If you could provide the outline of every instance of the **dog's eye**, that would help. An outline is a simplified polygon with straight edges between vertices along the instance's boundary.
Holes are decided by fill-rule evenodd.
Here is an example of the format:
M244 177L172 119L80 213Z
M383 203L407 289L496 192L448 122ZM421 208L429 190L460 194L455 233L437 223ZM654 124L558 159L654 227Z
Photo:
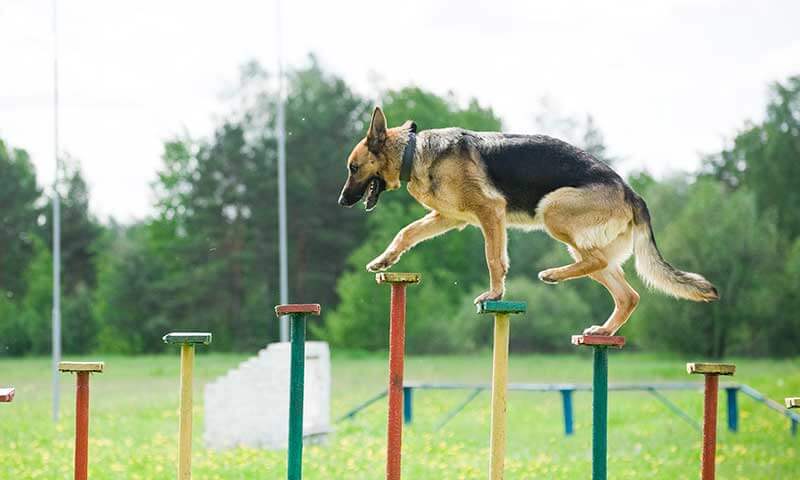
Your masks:
M349 167L349 171L354 174L358 171L359 167L358 165L352 164Z

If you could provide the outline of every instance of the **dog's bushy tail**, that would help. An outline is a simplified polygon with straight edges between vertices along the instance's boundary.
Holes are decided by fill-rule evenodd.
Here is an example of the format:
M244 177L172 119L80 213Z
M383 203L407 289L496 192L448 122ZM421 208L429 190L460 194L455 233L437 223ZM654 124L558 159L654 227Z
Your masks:
M719 300L719 294L714 285L702 276L696 273L682 271L675 268L663 258L657 246L652 229L649 211L643 199L631 191L628 196L634 213L634 244L635 264L638 275L649 287L654 288L674 297L696 301L709 302Z

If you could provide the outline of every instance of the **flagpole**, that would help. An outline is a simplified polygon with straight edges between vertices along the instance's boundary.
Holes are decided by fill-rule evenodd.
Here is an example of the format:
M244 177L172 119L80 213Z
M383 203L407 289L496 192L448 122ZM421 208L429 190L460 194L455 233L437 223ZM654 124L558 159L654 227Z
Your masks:
M58 41L57 18L57 0L53 0L53 103L54 121L53 125L55 170L52 189L53 215L53 244L52 248L53 256L52 346L53 394L52 415L54 421L58 421L59 417L60 390L59 386L60 382L58 369L58 365L61 359L61 316L60 301L61 281L60 208L60 195L58 190L60 171L59 148L59 106L58 75Z

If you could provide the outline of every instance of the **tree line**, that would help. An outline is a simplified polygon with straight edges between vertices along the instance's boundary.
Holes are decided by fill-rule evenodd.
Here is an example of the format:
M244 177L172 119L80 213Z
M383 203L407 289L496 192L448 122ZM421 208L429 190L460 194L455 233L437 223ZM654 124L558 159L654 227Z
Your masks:
M89 209L89 191L77 160L64 157L58 190L62 199L63 307L64 351L68 353L105 352L137 353L162 351L160 336L168 330L193 329L214 331L216 349L250 351L278 338L278 326L271 307L278 302L276 103L269 73L253 62L244 66L229 110L208 138L177 135L164 143L161 167L152 188L157 199L150 217L130 224L98 220ZM745 123L725 150L704 157L701 170L658 180L642 170L629 175L629 183L648 201L657 238L665 257L680 268L701 272L719 286L723 298L715 304L694 304L647 293L624 332L635 347L705 355L796 355L800 337L800 294L800 191L795 184L800 177L800 76L772 85L763 121ZM312 56L307 65L288 73L286 102L289 257L291 300L323 303L323 317L311 325L311 334L343 349L384 350L387 339L388 294L364 269L401 227L424 213L406 192L389 192L370 215L359 208L344 209L335 204L345 176L345 156L365 132L373 102L350 87L341 77L324 70ZM46 354L50 349L52 260L51 205L26 151L0 142L0 355ZM489 322L474 315L471 299L487 285L481 233L470 227L421 244L403 258L395 270L422 272L423 282L410 291L407 349L412 352L466 352L487 346L491 334ZM564 248L542 234L511 232L509 243L511 263L507 297L529 301L529 313L513 322L512 348L519 351L556 351L568 348L567 336L605 319L614 306L603 288L585 279L551 287L535 280L538 270L569 262ZM414 118L420 129L456 126L477 130L503 130L502 118L492 109L473 99L462 103L453 95L437 95L417 86L381 92L381 102L392 125ZM563 135L606 161L613 161L591 116L585 121L569 120ZM539 115L542 129L564 121L549 122Z

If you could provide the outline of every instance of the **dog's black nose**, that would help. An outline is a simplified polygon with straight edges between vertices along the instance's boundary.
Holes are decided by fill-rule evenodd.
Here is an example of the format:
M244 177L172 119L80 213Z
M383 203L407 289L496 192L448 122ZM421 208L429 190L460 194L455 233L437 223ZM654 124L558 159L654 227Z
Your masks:
M347 201L345 200L344 195L340 195L338 202L340 206L349 206Z

